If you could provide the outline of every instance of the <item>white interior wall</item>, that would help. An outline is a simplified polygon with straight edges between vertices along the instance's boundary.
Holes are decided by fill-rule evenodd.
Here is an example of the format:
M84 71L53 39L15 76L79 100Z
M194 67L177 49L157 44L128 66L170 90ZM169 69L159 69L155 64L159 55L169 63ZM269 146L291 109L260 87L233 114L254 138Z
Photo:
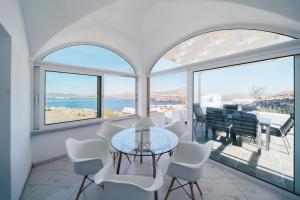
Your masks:
M31 167L30 133L31 131L31 105L30 103L31 97L30 70L28 62L29 58L29 54L26 35L21 11L19 3L17 0L0 0L0 22L11 36L12 47L11 58L11 133L11 192L12 196L11 199L19 199Z
M0 167L0 193L4 199L11 199L11 192L10 194L11 187L11 165L10 161L11 159L10 150L11 126L10 128L11 118L10 119L11 112L10 102L11 98L10 92L11 86L11 76L10 78L11 70L11 39L9 35L2 25L0 23L0 42L1 46L0 51L0 120L0 125L1 129L0 136L0 148L1 146L0 157L1 162Z

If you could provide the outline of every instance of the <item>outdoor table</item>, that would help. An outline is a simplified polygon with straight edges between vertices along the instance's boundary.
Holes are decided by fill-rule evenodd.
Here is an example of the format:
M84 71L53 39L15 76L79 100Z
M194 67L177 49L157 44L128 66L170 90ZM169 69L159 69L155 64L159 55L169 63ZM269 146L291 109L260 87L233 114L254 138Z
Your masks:
M264 129L266 130L265 134L266 132L266 149L269 150L270 138L270 133L271 119L269 118L260 117L259 119L258 126L259 124L258 131L258 153L261 153L262 139L262 130Z

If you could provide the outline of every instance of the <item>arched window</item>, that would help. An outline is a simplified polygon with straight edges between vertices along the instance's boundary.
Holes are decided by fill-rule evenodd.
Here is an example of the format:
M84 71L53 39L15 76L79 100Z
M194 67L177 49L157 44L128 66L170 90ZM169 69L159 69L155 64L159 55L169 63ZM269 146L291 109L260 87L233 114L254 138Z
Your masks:
M120 72L130 73L134 74L135 73L132 67L126 60L116 53L108 49L102 47L91 45L76 45L72 46L66 47L55 51L45 56L42 60L43 61L47 62L63 64L75 66L85 67L102 70L106 70Z
M51 53L43 57L35 66L35 129L45 129L61 127L69 125L80 125L89 122L93 123L103 119L108 119L124 117L136 114L136 81L135 72L132 66L122 57L116 53L108 49L102 47L91 45L75 45L62 48Z
M194 37L183 42L177 45L170 50L159 59L153 67L152 72L157 72L182 66L224 56L230 55L264 47L281 43L289 41L294 39L294 38L270 32L254 30L249 30L236 29L232 30L224 30L211 32Z
M172 116L176 114L176 110L184 108L185 110L187 99L187 71L176 71L181 67L199 62L234 54L269 46L293 40L294 38L270 32L255 30L232 29L234 30L223 30L211 32L194 37L176 45L176 46L172 48L159 59L153 67L151 72L150 99L149 110L164 112L169 122L180 119L182 120L186 120L186 114L180 113L181 117ZM165 69L169 72L164 73ZM172 71L174 68L174 74Z
M295 96L297 92L296 87L297 67L300 57L299 55L291 56L289 52L281 49L281 54L270 52L271 58L257 53L269 50L274 48L266 48L259 51L249 51L256 49L273 45L290 41L294 38L274 33L254 30L224 30L204 34L187 40L177 45L161 57L154 66L150 75L150 101L149 110L153 112L157 111L165 114L166 122L174 122L179 120L188 121L192 128L192 139L203 144L209 140L213 144L212 159L287 190L294 191L295 175L294 157L295 149L289 142L293 143L295 139L294 118L297 114ZM280 138L280 149L274 146L276 138ZM228 57L232 62L226 62L225 55L234 55ZM220 58L217 62L213 62L214 58ZM191 117L187 118L186 112L189 112ZM248 54L250 59L244 61ZM287 158L283 163L281 157ZM264 142L265 148L260 148ZM285 126L289 126L283 131L282 131ZM274 161L279 165L273 165ZM275 134L279 129L279 134ZM242 52L243 54L235 55Z

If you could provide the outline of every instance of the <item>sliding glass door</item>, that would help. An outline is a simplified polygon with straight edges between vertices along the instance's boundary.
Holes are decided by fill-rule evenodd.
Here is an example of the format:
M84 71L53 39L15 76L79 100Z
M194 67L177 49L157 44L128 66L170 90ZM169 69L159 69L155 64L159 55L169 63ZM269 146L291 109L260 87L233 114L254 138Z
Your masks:
M295 133L295 91L295 75L294 71L295 67L295 57L291 56L282 58L274 59L227 67L198 71L194 72L194 100L193 105L194 119L193 124L195 140L202 143L210 140L214 145L214 150L210 158L253 176L290 191L295 191L294 149Z

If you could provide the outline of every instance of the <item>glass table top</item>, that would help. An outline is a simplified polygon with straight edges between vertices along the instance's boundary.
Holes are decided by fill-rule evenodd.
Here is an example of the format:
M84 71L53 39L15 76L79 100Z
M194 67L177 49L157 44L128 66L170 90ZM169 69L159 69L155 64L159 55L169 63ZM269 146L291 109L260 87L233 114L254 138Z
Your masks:
M113 136L112 141L112 146L119 151L123 153L135 155L136 154L144 156L148 156L160 154L168 152L174 149L178 144L179 140L177 135L170 131L162 128L156 127L150 127L148 128L129 128L122 131Z

